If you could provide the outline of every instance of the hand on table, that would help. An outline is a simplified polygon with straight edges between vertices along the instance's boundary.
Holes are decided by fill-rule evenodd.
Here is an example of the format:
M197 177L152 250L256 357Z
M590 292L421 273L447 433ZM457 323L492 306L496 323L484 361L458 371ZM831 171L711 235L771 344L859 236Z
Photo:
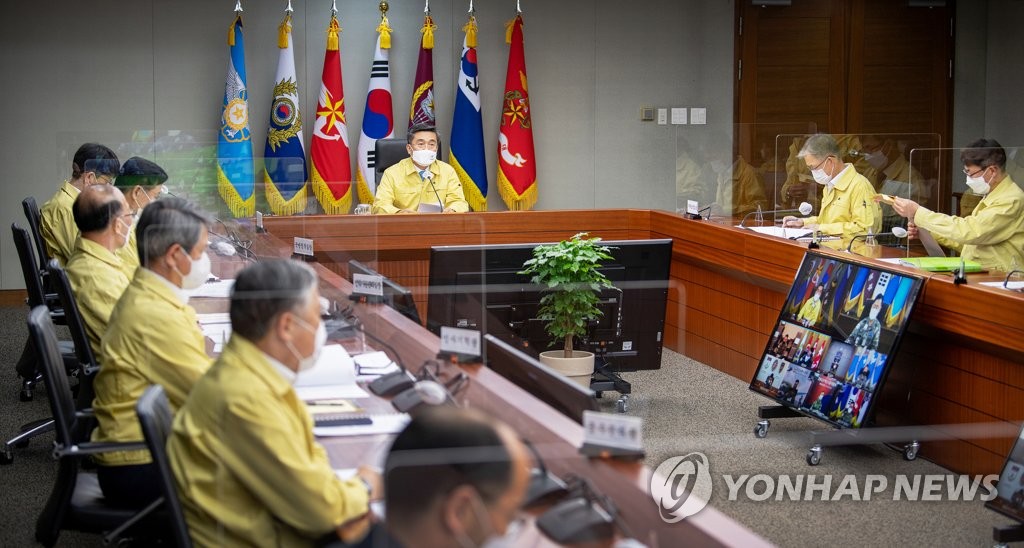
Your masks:
M785 216L783 219L783 227L790 228L799 228L804 227L804 222L803 220L793 216Z

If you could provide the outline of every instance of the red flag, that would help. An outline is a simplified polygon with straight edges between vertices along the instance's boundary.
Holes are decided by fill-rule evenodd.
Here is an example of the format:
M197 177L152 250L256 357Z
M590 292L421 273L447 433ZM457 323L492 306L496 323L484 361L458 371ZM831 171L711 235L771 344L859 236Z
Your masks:
M509 210L529 210L537 201L536 167L531 119L523 43L523 23L521 14L517 14L516 18L510 22L506 38L510 46L502 115L499 132L498 163L497 181L500 193Z
M434 33L436 26L429 15L425 15L424 24L421 30L422 38L414 84L414 90L410 110L409 128L418 124L435 125L434 97L433 90L432 50L434 46Z
M340 29L337 19L332 16L328 29L327 44L311 145L311 175L314 193L327 214L339 214L348 213L351 205L351 194L352 181L347 123L345 113L339 42Z

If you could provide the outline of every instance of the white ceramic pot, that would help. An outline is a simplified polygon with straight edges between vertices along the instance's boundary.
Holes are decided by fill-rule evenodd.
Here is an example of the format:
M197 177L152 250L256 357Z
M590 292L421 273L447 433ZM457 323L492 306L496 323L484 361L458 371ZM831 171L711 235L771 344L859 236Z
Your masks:
M589 388L591 376L594 370L594 354L590 352L573 350L573 357L565 359L563 350L553 350L540 353L540 361L544 364L561 373L580 385Z

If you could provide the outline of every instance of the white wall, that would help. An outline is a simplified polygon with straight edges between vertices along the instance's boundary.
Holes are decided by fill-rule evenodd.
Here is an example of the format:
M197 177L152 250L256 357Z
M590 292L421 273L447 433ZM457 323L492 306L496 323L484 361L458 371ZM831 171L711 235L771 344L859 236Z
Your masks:
M706 131L732 132L733 0L646 0L623 2L580 0L524 1L525 43L540 189L537 209L610 207L675 208L674 171L677 132L699 141ZM183 130L206 142L216 142L227 59L226 34L233 17L234 0L57 0L46 3L18 2L5 5L5 29L0 35L0 72L6 76L6 134L0 152L5 177L0 221L24 223L19 200L30 194L43 203L70 174L70 156L82 141L99 141L114 147L123 160L137 152L127 145L137 130ZM489 209L505 210L495 187L495 148L508 52L503 25L515 14L512 0L476 0L480 31L478 48L490 179ZM262 153L277 57L276 32L286 1L243 0L250 111L254 152ZM360 127L378 14L375 1L338 1L342 59L350 143L354 155ZM293 0L295 49L307 148L322 66L330 0ZM430 3L437 26L434 55L435 101L441 132L450 134L454 86L468 1L436 0ZM422 2L393 0L389 16L394 29L391 60L396 129L406 128L422 20ZM640 106L707 106L709 126L677 128L638 121ZM0 237L0 289L21 288L23 283L10 237Z

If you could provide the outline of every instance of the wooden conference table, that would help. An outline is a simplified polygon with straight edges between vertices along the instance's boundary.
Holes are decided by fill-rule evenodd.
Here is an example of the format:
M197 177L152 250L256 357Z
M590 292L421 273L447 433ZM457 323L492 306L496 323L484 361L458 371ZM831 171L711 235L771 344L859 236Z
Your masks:
M430 246L439 245L518 243L556 241L584 231L608 239L672 238L674 242L664 346L748 382L751 378L807 246L733 227L733 220L695 221L670 212L656 210L608 209L588 210L468 213L457 215L338 216L265 217L266 230L288 244L296 235L313 239L316 258L327 270L344 277L348 259L357 258L413 291L421 317L425 318ZM971 274L967 285L954 285L951 275L906 271L927 278L894 365L880 398L877 417L880 424L1015 423L1024 419L1024 295L977 285L979 281L1003 280L995 274ZM1010 437L987 439L955 439L923 443L921 455L956 472L971 474L998 473L1011 444ZM397 314L380 312L388 318L380 322L403 325L416 334ZM326 278L343 287L344 280L338 276ZM873 259L855 257L858 262L873 263ZM405 344L429 346L413 339ZM750 410L752 427L756 410Z
M651 469L641 463L620 462L600 459L591 460L577 454L583 438L582 427L487 368L471 365L463 367L472 380L464 393L465 405L483 410L507 423L537 448L549 470L564 479L570 475L585 477L601 492L613 500L625 522L638 540L652 547L690 545L724 546L728 545L769 546L766 541L711 507L672 525L660 519L657 504L648 492L652 489L659 493L667 490L664 479L654 475ZM384 305L354 304L354 311L367 331L390 346L410 370L417 372L423 362L436 356L440 346L439 339L424 328ZM382 465L390 441L390 435L320 438L335 468L353 468L363 463ZM320 278L321 295L344 306L352 287L346 279L321 264L312 263ZM292 241L265 234L253 236L252 250L258 258L288 257L292 250ZM223 278L231 277L247 263L241 259L226 260L222 258L216 261L214 272ZM193 299L192 305L200 312L225 311L224 299ZM530 545L547 545L551 542L540 537L537 529L529 528L520 539ZM359 401L370 413L376 408L390 409L391 405L378 397L372 401ZM366 345L373 346L375 341L368 337Z

